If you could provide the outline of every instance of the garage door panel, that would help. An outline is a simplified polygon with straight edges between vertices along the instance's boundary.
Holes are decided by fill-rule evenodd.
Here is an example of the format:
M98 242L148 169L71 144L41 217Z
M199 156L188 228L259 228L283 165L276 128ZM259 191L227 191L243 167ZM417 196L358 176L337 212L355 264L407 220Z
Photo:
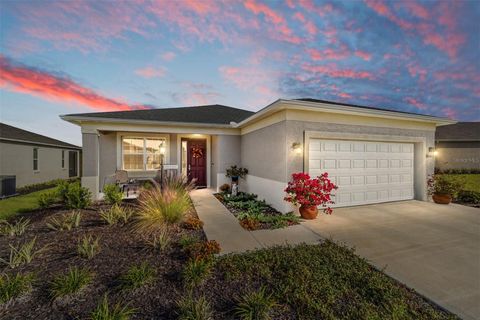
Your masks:
M404 143L334 140L311 139L309 143L309 172L313 177L328 171L330 177L339 187L335 194L336 207L411 199L413 198L413 144Z

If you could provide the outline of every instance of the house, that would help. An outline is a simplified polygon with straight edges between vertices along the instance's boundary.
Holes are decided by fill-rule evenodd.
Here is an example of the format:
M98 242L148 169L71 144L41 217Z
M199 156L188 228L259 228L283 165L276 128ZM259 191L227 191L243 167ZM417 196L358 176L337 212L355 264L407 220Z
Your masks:
M480 170L480 122L460 122L455 124L439 127L436 132L435 139L437 155L436 156L436 168L441 171L462 169L467 170Z
M336 206L348 206L411 199L427 200L426 183L427 175L434 172L434 147L436 126L456 123L450 120L431 116L309 99L278 100L255 113L222 105L112 112L75 114L60 116L65 120L81 126L83 141L84 155L82 183L99 196L104 178L119 169L127 170L130 177L154 176L159 166L161 145L165 150L164 162L167 169L175 169L191 178L198 178L198 185L215 188L229 181L225 176L225 169L234 164L248 168L250 174L239 184L242 190L255 193L282 212L291 211L290 205L283 201L285 187L292 173L304 171L314 175L327 171L334 182L339 185L336 195Z
M27 185L45 182L56 179L65 179L75 177L79 177L80 167L81 147L41 135L15 127L0 122L0 176L16 176L16 188Z

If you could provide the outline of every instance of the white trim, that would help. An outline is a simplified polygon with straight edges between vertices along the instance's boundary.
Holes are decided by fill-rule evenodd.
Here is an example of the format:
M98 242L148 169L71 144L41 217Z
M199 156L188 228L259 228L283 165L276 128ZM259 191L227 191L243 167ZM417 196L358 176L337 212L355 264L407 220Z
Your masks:
M170 134L148 133L149 134L143 133L121 132L116 132L117 152L117 164L116 166L117 170L125 170L129 172L155 172L160 169L145 170L143 169L135 170L137 169L129 169L127 170L123 168L123 153L122 138L137 138L146 139L150 138L155 139L161 138L165 139L166 145L166 150L165 157L164 161L166 165L170 165ZM145 157L143 165L145 169L146 169L145 162ZM145 154L145 148L144 150L144 156Z
M207 149L206 169L207 181L207 187L210 188L211 186L211 165L212 167L211 158L211 137L210 135L198 134L177 134L177 157L178 173L183 174L182 170L181 161L181 139L183 138L198 139L206 139Z
M456 121L444 118L425 115L410 114L387 110L381 110L347 106L331 103L309 102L298 100L285 100L279 99L246 119L235 125L235 127L241 127L251 122L265 117L277 111L285 109L292 109L312 111L320 111L332 113L339 113L363 116L367 115L375 117L406 120L435 123L437 125L445 125L458 123Z

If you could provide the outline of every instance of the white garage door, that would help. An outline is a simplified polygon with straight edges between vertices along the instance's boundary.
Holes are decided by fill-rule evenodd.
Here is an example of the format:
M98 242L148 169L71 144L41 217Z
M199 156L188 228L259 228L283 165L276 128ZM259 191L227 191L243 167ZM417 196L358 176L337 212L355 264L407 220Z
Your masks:
M410 143L399 143L314 139L309 140L309 175L316 176L328 171L329 176L339 187L335 194L335 207L358 205L392 201L413 199L414 191L413 166L414 146Z

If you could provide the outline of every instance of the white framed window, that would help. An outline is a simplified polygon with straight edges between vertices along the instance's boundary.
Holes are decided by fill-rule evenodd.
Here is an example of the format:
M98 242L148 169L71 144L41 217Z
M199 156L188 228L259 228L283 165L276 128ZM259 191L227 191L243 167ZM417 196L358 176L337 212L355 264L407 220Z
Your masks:
M39 171L38 166L38 148L33 148L33 170L35 171Z
M61 153L61 166L63 170L65 167L65 150L62 150Z
M122 166L124 170L155 170L160 169L161 159L160 147L163 146L165 149L167 142L165 138L155 137L122 137L121 141L122 149Z

